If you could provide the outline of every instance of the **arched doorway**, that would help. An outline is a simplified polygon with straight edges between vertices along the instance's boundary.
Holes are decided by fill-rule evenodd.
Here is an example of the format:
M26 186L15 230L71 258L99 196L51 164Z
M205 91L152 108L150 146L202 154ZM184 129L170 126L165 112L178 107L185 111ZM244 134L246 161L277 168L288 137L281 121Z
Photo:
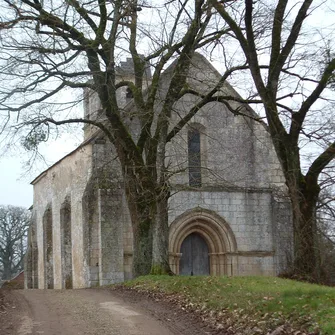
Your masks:
M200 234L196 233L192 233L186 237L182 243L180 252L181 254L179 274L182 275L209 275L209 252L207 244Z
M188 211L178 217L171 223L169 231L169 261L172 271L177 274L184 274L191 275L193 270L193 275L205 274L218 275L232 275L236 274L238 257L236 239L228 223L220 216L214 212L203 208L198 207ZM195 251L191 244L197 244L199 249Z

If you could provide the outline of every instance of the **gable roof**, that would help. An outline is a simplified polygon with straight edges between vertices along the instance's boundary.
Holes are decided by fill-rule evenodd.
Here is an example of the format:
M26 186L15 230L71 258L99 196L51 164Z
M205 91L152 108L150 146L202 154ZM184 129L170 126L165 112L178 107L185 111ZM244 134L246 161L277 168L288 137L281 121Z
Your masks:
M48 168L39 174L30 184L33 185L35 184L46 175L48 171L79 150L90 143L99 138L99 136L103 135L103 130L99 129L93 133L91 137L88 138L84 141L76 148L69 153L53 164ZM202 63L210 69L211 73L215 75L219 81L221 75L219 72L206 57L199 53L195 52L192 58L193 66L195 66L195 63ZM164 71L161 76L160 81L169 80L169 77L173 71L177 64L178 60L179 59L175 59ZM222 87L226 88L230 92L232 96L242 99L242 98L234 88L226 81ZM123 108L124 111L130 111L135 106L134 99L131 99ZM131 69L130 63L131 59L127 58L126 62L122 62L123 67L130 73ZM246 109L254 117L260 117L248 104L244 104ZM146 71L151 77L150 69L146 67ZM148 87L143 93L146 95L149 89Z
M38 175L37 177L30 182L31 186L35 184L46 175L48 171L54 167L59 164L68 157L80 150L82 148L89 144L95 140L102 134L101 130L97 130L92 136L84 141L76 148L64 156L49 167Z

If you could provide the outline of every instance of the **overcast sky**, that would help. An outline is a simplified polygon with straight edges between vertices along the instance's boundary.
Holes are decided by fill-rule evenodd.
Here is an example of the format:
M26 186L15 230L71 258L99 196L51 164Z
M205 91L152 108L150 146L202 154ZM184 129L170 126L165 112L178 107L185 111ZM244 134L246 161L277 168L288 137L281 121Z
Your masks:
M21 164L19 159L15 158L7 158L0 160L0 171L1 175L0 184L0 205L11 205L29 207L32 205L33 199L32 191L32 187L29 183L29 179L26 177L19 179L22 173Z
M78 128L78 136L69 135L67 136L63 136L59 141L50 143L46 146L42 147L41 150L46 160L45 162L39 161L38 160L28 172L26 164L30 156L22 151L18 151L16 155L12 153L11 157L6 156L0 158L0 205L8 205L21 206L29 208L33 203L33 186L29 184L33 179L48 167L60 159L69 152L73 150L79 143L82 137L81 130Z
M29 207L33 204L33 187L29 184L35 177L49 166L74 149L80 142L82 135L80 128L78 128L76 139L72 136L64 136L62 139L55 143L50 143L42 150L48 163L39 163L34 165L33 170L28 173L24 165L29 157L23 152L18 152L9 157L0 157L0 204L5 205L11 205ZM331 28L330 31L333 32L333 26L329 26L329 21L332 21L333 14L329 8L326 12L316 13L312 16L314 26ZM328 30L323 32L327 36L331 34Z

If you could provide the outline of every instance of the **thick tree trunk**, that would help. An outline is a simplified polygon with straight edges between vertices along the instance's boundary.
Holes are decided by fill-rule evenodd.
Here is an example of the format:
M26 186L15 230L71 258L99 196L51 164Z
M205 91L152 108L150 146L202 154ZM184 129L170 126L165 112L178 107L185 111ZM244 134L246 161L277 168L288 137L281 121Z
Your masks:
M147 175L141 182L139 182L138 174L136 180L133 179L127 186L127 199L131 217L133 232L133 277L150 274L172 274L169 265L168 242L169 238L168 223L168 196L169 198L168 186L153 187L154 182L149 180ZM127 180L130 180L129 175Z
M289 187L290 191L293 213L294 245L293 273L301 279L305 279L311 281L319 281L320 277L320 268L318 242L317 235L316 206L319 192L317 187L313 189L304 181L300 185L300 187Z
M131 172L125 176L126 184L126 191L128 206L130 212L133 234L133 277L137 277L142 275L146 275L150 273L152 258L152 232L154 224L156 208L156 198L154 192L155 188L153 186L154 184L148 175Z
M169 238L168 215L168 200L170 195L170 191L167 174L165 163L166 155L166 141L168 129L168 119L167 116L160 119L160 134L157 147L156 166L155 174L158 181L158 185L156 191L157 195L156 202L156 214L153 229L153 257L152 261L151 274L157 275L166 274L172 274L169 264Z
M168 195L167 195L157 201L157 210L156 217L153 228L153 254L152 261L151 274L157 275L166 274L172 274L169 264L169 238L168 215Z
M152 233L154 218L154 209L155 203L153 203L153 199L145 198L140 196L128 195L128 205L130 212L133 231L133 277L137 277L142 275L146 275L150 273L152 258Z
M136 277L149 274L150 273L152 256L152 222L146 221L142 222L137 226L133 226L133 277Z
M293 222L294 253L291 271L293 275L299 278L314 281L319 281L320 266L317 234L316 213L316 207L320 190L317 179L319 175L311 173L303 175L301 170L299 148L296 142L292 142L290 138L286 137L282 137L279 141L273 141L278 155L280 157L292 206Z

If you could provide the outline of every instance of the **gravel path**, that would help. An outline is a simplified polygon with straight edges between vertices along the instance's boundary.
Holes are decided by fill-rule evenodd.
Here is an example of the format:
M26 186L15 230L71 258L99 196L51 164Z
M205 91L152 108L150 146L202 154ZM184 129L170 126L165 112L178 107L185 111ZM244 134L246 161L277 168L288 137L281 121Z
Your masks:
M7 311L7 325L12 324L7 332L0 328L1 335L13 334L22 335L34 334L57 335L142 335L200 335L211 334L198 323L188 320L187 316L160 303L144 299L140 301L119 293L108 290L96 289L85 289L81 290L27 290L7 291L8 298Z

